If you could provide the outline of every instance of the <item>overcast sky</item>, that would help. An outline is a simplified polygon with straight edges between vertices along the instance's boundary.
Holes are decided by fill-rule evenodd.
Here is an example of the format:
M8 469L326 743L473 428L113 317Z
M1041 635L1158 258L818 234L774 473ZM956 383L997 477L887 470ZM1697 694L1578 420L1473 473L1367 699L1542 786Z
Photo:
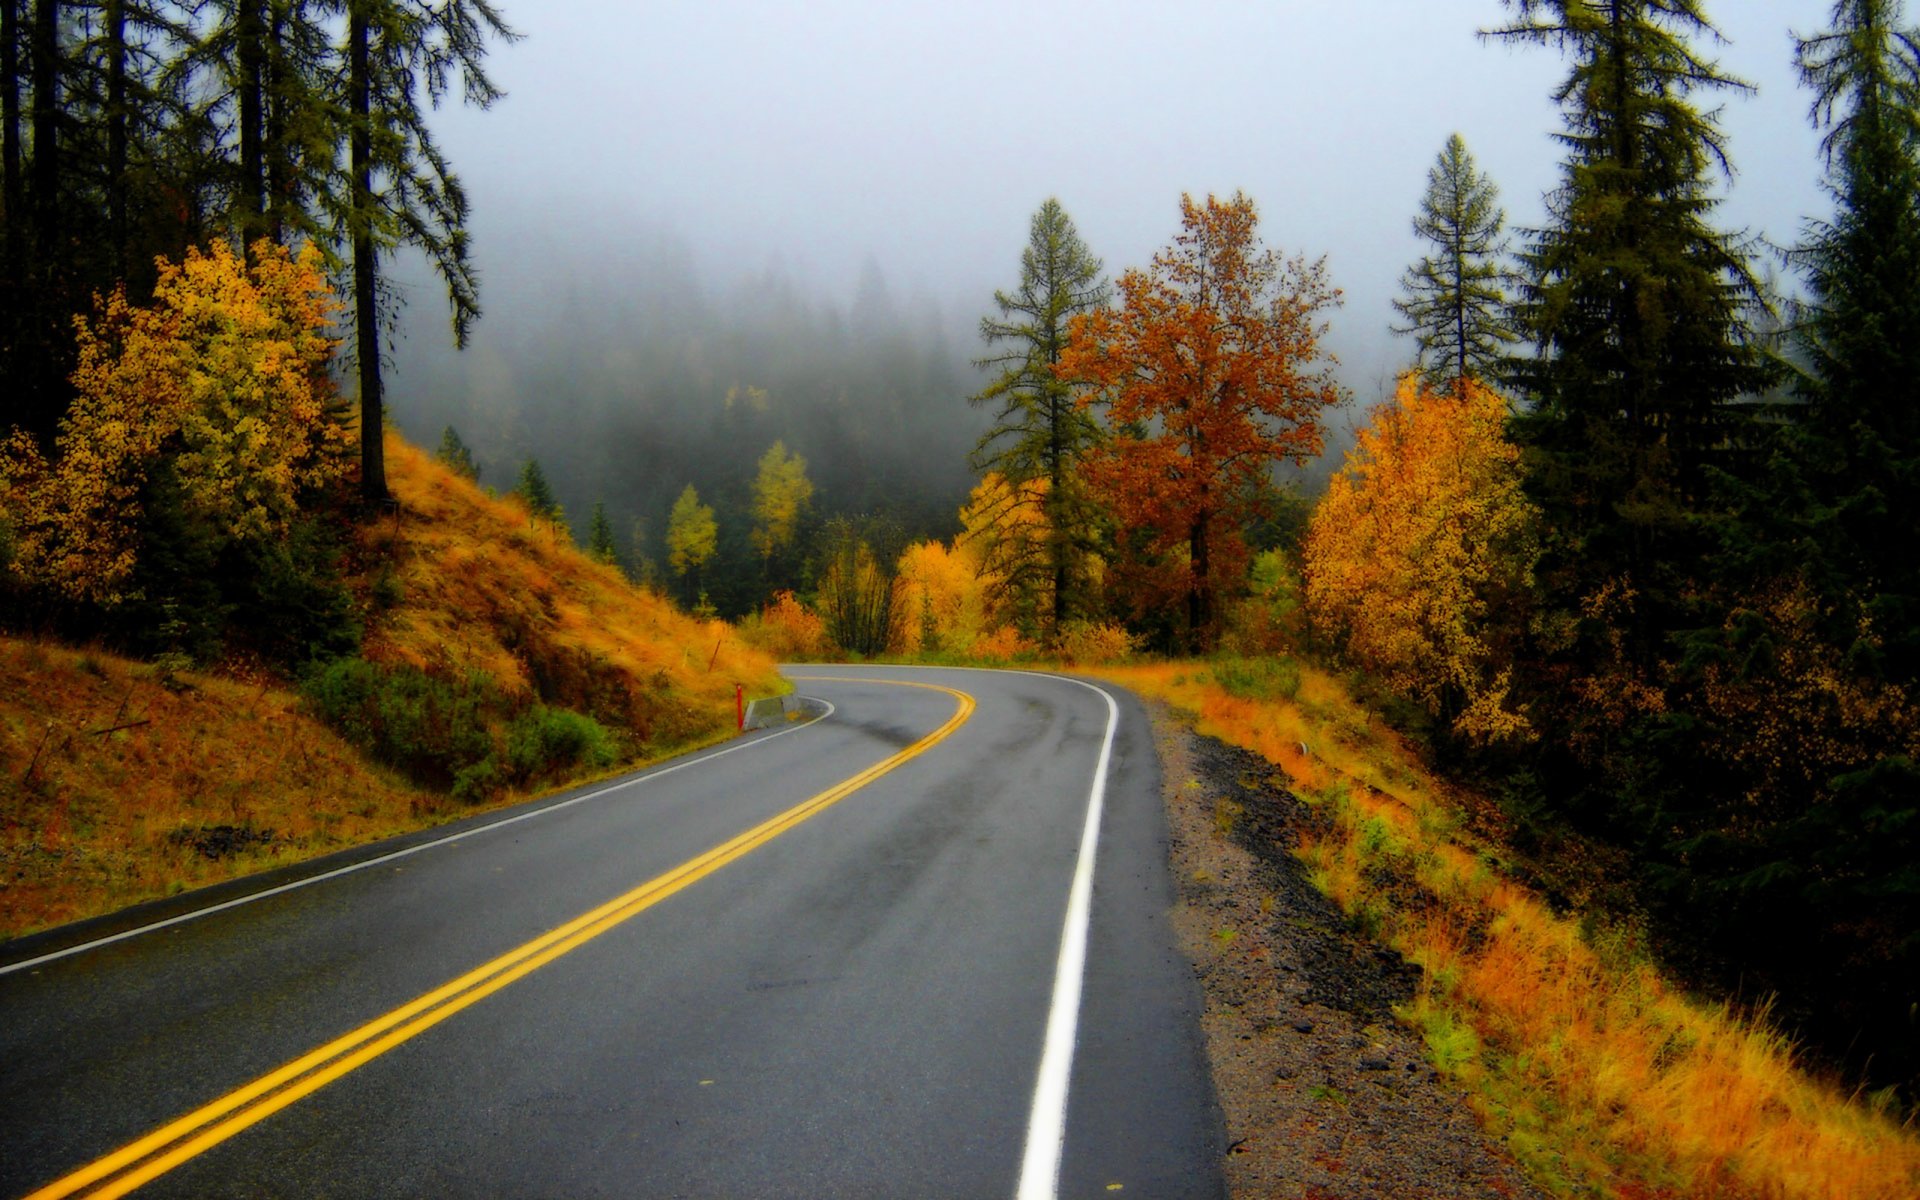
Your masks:
M437 128L474 201L479 263L497 281L532 276L543 244L651 242L666 232L685 240L703 271L723 285L777 258L822 293L846 303L863 261L876 260L897 295L932 297L962 324L986 311L993 288L1013 285L1029 216L1044 197L1057 194L1111 272L1142 264L1176 232L1178 195L1243 190L1259 204L1265 241L1283 251L1325 256L1347 303L1332 319L1344 376L1365 404L1410 352L1387 333L1399 273L1422 249L1408 228L1435 154L1456 129L1498 184L1513 223L1536 223L1557 173L1557 114L1548 94L1567 66L1553 50L1489 44L1475 34L1507 16L1499 0L813 0L792 4L746 0L498 0L525 42L494 48L490 70L509 95L492 110L443 112ZM1804 90L1794 82L1790 29L1809 33L1825 23L1831 0L1710 0L1708 10L1729 40L1715 50L1723 68L1759 86L1755 97L1726 94L1724 119L1736 171L1723 222L1786 243L1826 208ZM619 288L613 274L567 286Z

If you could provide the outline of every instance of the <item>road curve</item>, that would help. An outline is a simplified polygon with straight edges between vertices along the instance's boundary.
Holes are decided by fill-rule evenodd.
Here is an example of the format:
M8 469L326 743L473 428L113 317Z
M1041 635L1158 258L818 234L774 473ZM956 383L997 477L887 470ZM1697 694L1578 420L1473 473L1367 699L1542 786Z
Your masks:
M1198 1026L1199 993L1171 938L1164 823L1150 729L1130 696L1079 681L1021 672L826 666L790 669L801 693L832 705L829 718L778 730L469 827L456 839L413 839L400 857L358 856L352 869L58 957L58 940L0 947L0 1195L866 1197L1221 1196L1222 1135ZM1081 918L1069 913L1076 870L1090 886ZM1092 803L1099 803L1092 861L1082 852ZM1065 1027L1049 1086L1041 1059Z

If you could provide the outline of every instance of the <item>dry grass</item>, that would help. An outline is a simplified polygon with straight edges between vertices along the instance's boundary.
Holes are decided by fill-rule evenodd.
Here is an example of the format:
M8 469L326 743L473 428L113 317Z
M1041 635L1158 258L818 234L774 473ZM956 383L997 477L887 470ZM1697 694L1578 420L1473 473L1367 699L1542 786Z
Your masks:
M154 668L110 656L0 637L0 936L14 936L420 826L440 815L442 802L367 764L354 749L301 712L297 698L285 691L201 676L180 676L170 688ZM239 838L214 832L222 828L251 831Z
M746 643L729 624L690 618L660 596L630 585L616 569L579 554L565 534L531 518L516 500L493 498L419 449L389 435L386 459L401 515L367 527L362 534L369 592L384 571L401 599L369 633L364 653L369 659L440 672L483 670L508 694L573 708L629 731L642 743L664 749L709 736L733 713L736 683L751 696L776 694L785 688L769 655Z
M377 767L307 714L285 684L186 674L170 681L154 668L100 653L0 637L0 939L476 812L416 787ZM400 512L358 530L356 590L373 610L364 653L371 659L439 672L486 671L508 696L577 708L628 734L644 762L724 736L733 731L735 683L760 696L783 690L770 657L744 644L727 624L693 619L576 551L565 537L532 522L516 502L493 499L397 438L388 437L388 467ZM495 805L523 798L508 792Z
M1298 849L1319 884L1361 925L1426 968L1422 991L1402 1015L1423 1031L1436 1064L1468 1085L1483 1116L1544 1185L1564 1195L1851 1200L1909 1200L1920 1195L1920 1138L1874 1105L1798 1068L1791 1047L1768 1028L1675 990L1626 936L1584 928L1500 874L1487 850L1462 833L1445 789L1329 675L1303 668L1295 698L1244 699L1219 687L1206 664L1169 664L1104 670L1103 675L1190 713L1200 731L1256 751L1281 768L1294 790L1332 816L1334 833Z

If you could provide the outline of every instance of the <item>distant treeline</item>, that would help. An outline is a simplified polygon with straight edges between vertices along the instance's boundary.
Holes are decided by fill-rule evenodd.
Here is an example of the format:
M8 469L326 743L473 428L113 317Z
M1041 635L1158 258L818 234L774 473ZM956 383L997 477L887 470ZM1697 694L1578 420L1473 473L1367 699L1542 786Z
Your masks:
M537 459L577 538L586 543L591 509L604 504L617 559L636 579L646 575L689 602L701 593L724 616L752 613L778 588L808 588L817 579L819 534L834 517L871 518L876 537L897 549L911 538L948 534L974 478L964 457L985 422L962 401L978 384L967 346L954 346L932 305L895 299L877 266L868 263L850 306L823 299L777 266L725 290L704 281L684 248L665 242L650 251L556 260L551 245L532 258L503 253L508 265L488 282L496 305L486 341L456 357L427 342L402 344L394 418L421 444L436 445L450 425L470 450L483 483L504 492L515 487L527 459ZM767 553L754 543L753 489L760 459L777 442L802 459L813 491L791 544ZM669 565L668 515L689 483L716 515L718 551L692 581Z

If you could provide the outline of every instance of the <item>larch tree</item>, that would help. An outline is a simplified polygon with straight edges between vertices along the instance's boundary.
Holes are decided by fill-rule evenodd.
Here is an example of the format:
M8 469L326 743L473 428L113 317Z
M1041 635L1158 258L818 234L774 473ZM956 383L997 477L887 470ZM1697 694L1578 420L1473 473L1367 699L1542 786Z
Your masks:
M755 523L750 532L750 538L764 565L770 565L775 555L793 544L805 509L813 494L813 485L806 472L806 459L796 454L790 454L782 441L776 440L759 461L753 488L752 509Z
M1072 318L1107 306L1111 297L1101 261L1090 253L1058 199L1048 198L1030 219L1028 246L1022 251L1020 280L1015 292L996 291L993 298L999 315L981 319L980 338L996 350L975 364L999 373L970 403L995 409L994 423L973 452L974 468L1002 476L1018 491L1039 480L1044 487L1027 489L1044 498L1048 531L1044 556L1027 562L1007 584L1026 593L1047 592L1047 635L1051 640L1072 615L1092 520L1076 467L1081 457L1099 438L1099 424L1075 400L1075 384L1056 370L1069 339Z
M713 508L702 503L693 484L689 483L676 500L670 511L666 535L669 563L674 572L689 581L689 603L693 602L698 593L699 571L718 551L718 526Z
M1183 604L1189 644L1210 646L1216 631L1217 596L1240 577L1243 526L1277 461L1304 462L1322 449L1321 413L1344 398L1321 347L1325 313L1341 295L1328 281L1323 260L1283 259L1258 241L1256 206L1237 193L1230 200L1181 198L1182 232L1145 270L1128 270L1119 281L1120 305L1076 316L1056 371L1089 387L1079 402L1103 409L1113 435L1086 455L1086 473L1112 505L1115 523L1134 537L1130 551L1152 566L1154 600Z
M464 188L430 134L422 101L437 108L458 80L466 102L484 109L502 95L483 70L488 38L518 39L489 0L347 0L339 108L344 112L348 161L345 183L329 200L338 238L350 248L355 367L359 386L362 495L373 503L387 500L383 447L383 404L380 337L384 295L380 259L402 245L421 249L447 288L455 345L464 348L471 323L479 317L478 276L469 256L468 206Z
M1431 252L1407 269L1401 280L1402 296L1392 303L1407 324L1393 330L1416 338L1416 365L1430 384L1439 387L1470 379L1488 381L1518 338L1508 314L1505 214L1498 204L1498 190L1490 177L1479 171L1460 133L1452 134L1429 173L1420 212L1413 221L1414 232L1431 245Z

